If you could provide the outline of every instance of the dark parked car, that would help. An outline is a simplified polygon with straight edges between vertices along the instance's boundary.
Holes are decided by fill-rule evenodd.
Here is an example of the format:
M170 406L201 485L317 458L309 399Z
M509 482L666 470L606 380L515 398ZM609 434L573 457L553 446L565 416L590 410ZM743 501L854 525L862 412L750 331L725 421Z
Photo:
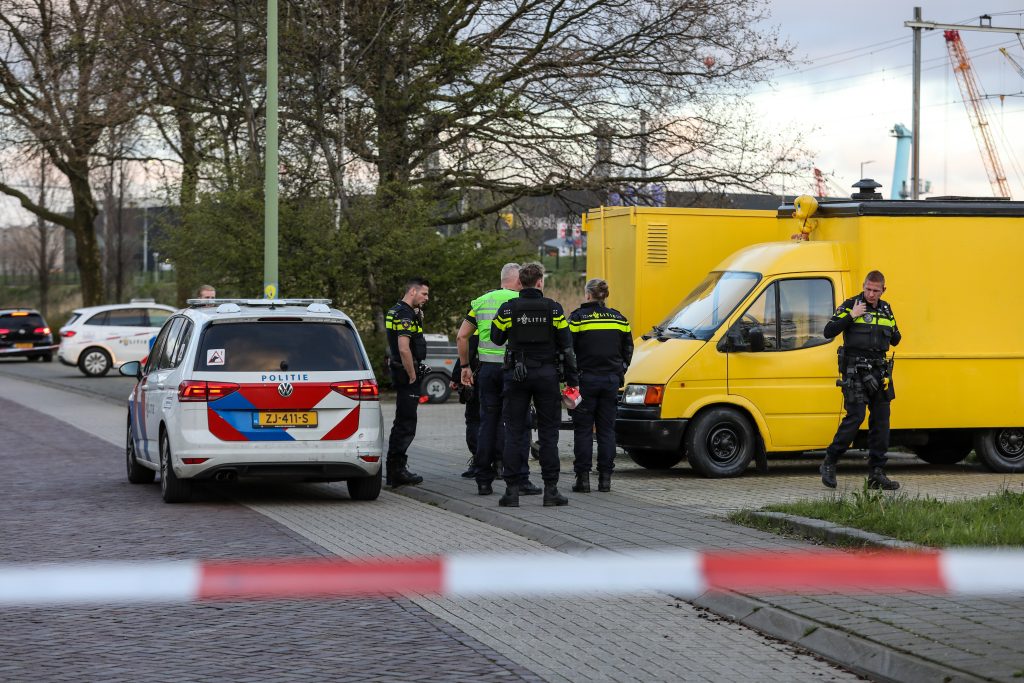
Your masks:
M31 309L0 309L0 358L9 357L24 357L30 360L37 359L46 362L52 361L56 346L53 341L51 330L39 312Z

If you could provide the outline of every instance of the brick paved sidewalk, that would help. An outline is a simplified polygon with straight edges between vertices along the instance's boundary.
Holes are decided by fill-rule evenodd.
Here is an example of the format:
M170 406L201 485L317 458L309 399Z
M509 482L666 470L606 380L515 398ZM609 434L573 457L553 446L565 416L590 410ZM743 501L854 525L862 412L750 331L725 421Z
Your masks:
M400 490L403 494L440 504L555 547L582 550L589 547L616 549L674 547L730 549L808 548L809 544L733 524L723 517L730 508L757 507L771 501L825 495L816 474L816 462L806 460L774 465L772 474L724 480L699 479L684 464L668 472L650 472L637 467L626 457L618 457L612 494L571 494L571 433L561 432L562 489L571 499L566 508L541 508L539 498L523 498L520 509L498 509L497 496L477 497L474 482L458 477L465 464L464 434L459 429L460 405L427 406L421 413L420 430L410 458L410 467L425 477L424 485ZM901 680L1020 680L1024 673L1024 600L955 599L913 594L898 596L783 596L737 600L701 600L697 604L711 604L733 617L795 642L870 675ZM970 466L933 469L908 456L895 458L893 467L910 491L945 497L975 496L1024 485L1024 475L995 475ZM861 463L845 461L840 475L857 487L865 472ZM390 407L385 403L386 421L390 425Z

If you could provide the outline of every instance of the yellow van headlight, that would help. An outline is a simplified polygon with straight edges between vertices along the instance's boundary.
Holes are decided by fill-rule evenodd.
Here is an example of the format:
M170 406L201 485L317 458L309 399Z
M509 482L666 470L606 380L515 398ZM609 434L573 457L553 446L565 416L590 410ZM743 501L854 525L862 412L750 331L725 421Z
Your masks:
M628 384L625 389L622 401L624 405L640 405L653 406L662 404L664 389L664 385Z

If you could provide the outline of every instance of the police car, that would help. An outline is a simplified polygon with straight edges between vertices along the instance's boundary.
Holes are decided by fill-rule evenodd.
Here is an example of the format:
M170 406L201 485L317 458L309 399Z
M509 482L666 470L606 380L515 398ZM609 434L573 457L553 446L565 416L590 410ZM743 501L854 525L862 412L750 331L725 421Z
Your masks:
M145 365L137 361L121 365L121 374L138 378L128 401L126 441L127 478L132 483L150 483L160 471L162 497L167 503L186 502L198 480L270 479L323 482L345 480L352 500L374 500L380 495L383 428L377 384L368 357L351 320L324 300L274 300L192 299L187 308L172 316L162 327Z
M128 304L105 305L75 309L66 323L60 329L60 345L58 349L58 360L66 365L77 366L82 373L90 377L101 377L124 362L144 359L148 353L150 341L169 317L177 310L173 307L154 303L150 300L134 300Z

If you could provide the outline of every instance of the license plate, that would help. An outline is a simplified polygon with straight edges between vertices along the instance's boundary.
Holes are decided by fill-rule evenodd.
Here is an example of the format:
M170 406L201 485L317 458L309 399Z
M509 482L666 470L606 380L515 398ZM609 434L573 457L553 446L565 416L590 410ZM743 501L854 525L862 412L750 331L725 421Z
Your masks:
M24 342L22 343L17 343L15 344L15 348L20 349L29 349L33 348L33 343L29 342Z
M254 417L255 426L262 427L317 427L318 423L316 411L259 411Z

